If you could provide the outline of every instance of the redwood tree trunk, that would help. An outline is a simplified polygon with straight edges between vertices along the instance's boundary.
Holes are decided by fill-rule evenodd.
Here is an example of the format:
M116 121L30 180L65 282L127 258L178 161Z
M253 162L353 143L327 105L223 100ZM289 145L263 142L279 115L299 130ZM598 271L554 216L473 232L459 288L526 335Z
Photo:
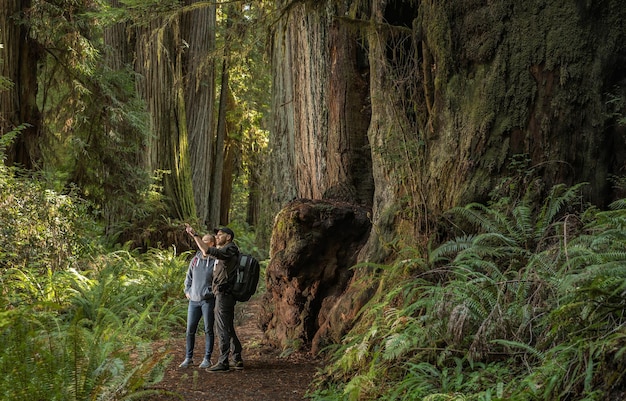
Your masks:
M139 86L141 94L147 103L151 118L153 137L148 146L148 167L150 171L163 171L163 190L168 200L169 211L172 216L187 221L196 218L194 199L191 177L191 167L189 155L187 124L182 82L182 66L179 24L177 20L168 25L163 25L161 21L152 21L150 26L139 33L137 56L137 70L144 76Z
M273 103L274 117L270 140L273 148L271 175L273 181L271 198L275 205L281 205L292 198L337 199L368 205L372 204L373 186L367 129L369 124L367 61L363 49L359 46L357 29L343 23L337 16L345 15L349 9L335 4L321 7L308 3L278 2L282 5L290 4L288 18L282 18L276 26L272 49L273 71Z
M277 210L292 198L328 199L327 207L338 200L371 208L374 192L371 153L367 132L370 122L368 65L365 53L359 45L359 28L339 19L350 11L333 1L322 7L310 2L284 2L291 5L287 8L288 17L280 20L276 26L272 51L273 70L273 126L271 132L271 199ZM315 256L328 253L331 257L311 267L320 271L339 265L337 278L330 288L324 281L314 280L312 286L320 286L321 292L314 288L303 289L303 278L298 275L314 276L320 272L299 270L311 265L310 259L293 264L294 272L281 263L273 263L267 270L268 292L273 298L269 305L276 305L274 311L268 311L266 318L275 328L290 327L288 334L294 342L304 338L322 345L327 337L336 338L330 331L342 331L347 317L353 316L352 310L336 319L345 309L336 308L353 272L342 258L352 261L352 253L361 246L361 242L325 230L331 223L330 213L321 213L314 227L324 232L320 236L327 239L313 246ZM295 317L302 306L299 297L283 296L301 290L315 307L305 307L306 314L314 313L307 322L293 329L294 321L279 321L287 315ZM272 242L276 240L285 224L279 221L273 233ZM368 297L364 296L349 305L357 310ZM292 246L285 250L278 250L282 256L298 257L290 254ZM332 249L338 239L342 243L340 251ZM306 224L310 218L295 214ZM290 314L283 311L296 311Z
M10 80L13 85L8 89L0 91L0 136L8 133L25 124L20 134L7 152L7 164L19 165L27 169L40 168L41 154L39 147L40 137L41 115L36 103L38 89L37 82L37 64L40 57L40 46L28 37L28 27L18 22L24 18L24 14L31 6L31 0L4 0L0 10L0 42L3 46L0 50L0 76Z
M210 206L209 202L211 186L214 176L212 169L214 138L215 78L215 65L214 58L210 55L215 51L216 29L216 3L205 3L204 6L185 12L182 19L182 37L189 46L183 53L185 92L185 98L191 167L193 172L192 176L193 190L198 219L202 222L210 221L209 214ZM189 6L202 1L196 0L185 0L185 5Z
M359 260L373 262L394 260L403 248L418 248L432 238L439 217L449 208L475 201L485 201L501 179L514 173L507 168L512 156L525 153L531 163L525 169L539 174L546 189L558 183L590 182L587 198L599 205L611 200L611 174L624 175L625 158L623 134L613 128L616 111L613 99L625 99L626 11L621 1L590 2L530 0L497 2L376 0L369 3L348 1L341 10L336 2L282 2L284 15L276 25L273 47L274 86L271 171L274 182L271 199L277 209L292 197L322 198L362 177L351 169L360 158L354 152L359 145L369 144L369 159L374 183L371 198L373 230ZM337 322L335 335L351 324L340 316L355 315L345 308L359 308L364 302L362 289L350 287L335 304L339 306L327 319ZM358 55L349 44L353 32L361 32L369 64L369 94L348 84L363 76ZM355 105L371 105L371 115L357 114ZM356 202L364 198L358 195L351 198ZM370 275L364 268L358 274Z

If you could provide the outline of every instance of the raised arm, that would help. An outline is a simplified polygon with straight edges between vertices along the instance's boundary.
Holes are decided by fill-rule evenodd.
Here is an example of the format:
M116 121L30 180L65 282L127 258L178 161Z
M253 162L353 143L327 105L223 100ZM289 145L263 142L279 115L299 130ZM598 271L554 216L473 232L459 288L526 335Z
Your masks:
M198 247L202 252L204 257L208 256L207 249L208 251L208 245L203 241L202 240L202 236L201 236L195 232L195 231L189 224L185 223L186 228L185 229L188 234L194 239Z

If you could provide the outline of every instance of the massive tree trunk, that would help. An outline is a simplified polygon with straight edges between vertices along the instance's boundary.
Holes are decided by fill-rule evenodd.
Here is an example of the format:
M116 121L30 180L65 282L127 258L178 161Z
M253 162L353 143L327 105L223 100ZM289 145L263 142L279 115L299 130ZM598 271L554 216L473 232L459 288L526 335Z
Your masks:
M209 215L210 206L209 202L213 178L212 169L214 138L215 72L215 62L212 54L215 49L216 31L216 7L215 3L204 4L200 7L195 7L184 13L182 20L182 36L189 47L183 52L185 85L185 102L188 125L190 160L193 173L192 178L194 196L197 214L201 222L208 223L211 219ZM185 5L190 6L202 2L198 0L185 0Z
M625 78L624 9L619 1L583 4L568 0L548 2L538 0L525 2L508 1L503 3L477 2L470 4L460 1L443 4L433 1L421 2L415 22L415 39L421 43L423 70L430 70L430 75L423 74L424 87L431 90L432 110L428 115L434 129L424 132L425 146L420 154L428 168L419 172L420 190L428 196L423 201L427 211L438 213L450 207L475 200L485 200L500 178L511 173L506 166L515 154L528 154L530 165L542 179L547 189L557 183L590 182L588 199L601 205L610 198L609 176L624 166L624 152L613 154L615 144L624 142L616 136L607 112L608 94ZM388 12L383 17L394 23Z
M306 341L321 344L330 331L345 324L353 316L351 312L339 318L342 323L335 322L334 315L341 315L333 306L341 297L353 273L349 266L356 260L356 253L362 245L362 234L353 236L336 232L340 228L333 225L332 213L322 211L338 201L363 206L354 208L365 220L370 216L364 211L372 206L374 191L369 143L367 134L370 119L367 57L359 42L359 25L348 23L342 19L351 10L330 2L322 6L311 2L293 3L286 10L288 16L278 22L273 39L272 56L274 71L273 104L274 117L271 135L271 199L277 209L293 198L327 199L317 216L323 221L312 222L301 216L303 227L310 223L316 231L310 235L323 237L319 243L312 244L314 257L297 246L272 247L272 262L267 269L269 304L276 306L263 317L270 330L292 338L279 338L284 343ZM277 219L272 244L282 243L286 221L293 216L280 212L286 219ZM334 283L330 287L323 272L333 270ZM370 224L359 223L359 229L365 229L365 238ZM280 321L301 315L303 321ZM325 255L318 263L313 262L319 255ZM295 237L291 240L297 243L302 238ZM296 261L299 256L310 260ZM351 227L355 222L343 222ZM309 284L316 288L302 288ZM274 260L280 254L283 260ZM291 296L301 292L302 296Z
M0 11L0 76L12 81L10 88L0 91L0 136L12 131L21 126L21 133L7 152L7 164L19 165L27 169L40 167L41 157L41 152L39 148L40 140L41 115L36 103L38 89L37 80L37 65L39 58L40 46L28 37L28 27L20 22L24 20L24 14L31 6L31 0L4 0Z
M151 117L154 139L149 143L147 165L150 170L164 170L163 185L173 216L187 220L197 219L202 223L211 224L209 200L214 176L212 163L214 159L213 115L215 89L213 51L215 46L216 6L195 0L184 0L184 8L180 18L173 18L167 24L162 21L153 22L139 34L137 57L137 69L144 77L139 89L147 103Z
M610 174L623 174L625 165L624 138L613 126L613 110L611 98L624 99L626 44L625 33L626 10L618 0L582 3L569 0L503 1L373 1L369 4L349 1L344 11L336 9L336 2L289 2L275 32L273 47L274 87L272 140L274 189L272 200L278 209L290 197L322 198L340 183L352 183L346 159L330 157L348 154L356 148L341 146L351 141L341 136L331 110L346 111L345 121L363 135L363 127L369 127L367 137L358 137L362 144L370 143L369 161L373 175L372 220L374 229L360 255L361 261L389 261L397 258L400 250L425 244L431 238L442 213L452 207L474 201L485 201L502 178L513 173L506 168L514 155L525 154L529 161L527 168L540 176L546 189L557 183L590 182L587 198L600 205L611 199ZM351 32L346 26L361 26L369 60L369 93L351 91L352 98L341 96L344 79L350 75L332 73L336 67L356 65L360 53L338 46L334 32ZM327 320L339 322L331 331L319 336L335 339L351 322L341 318L362 305L368 292L352 286L341 297ZM371 117L354 125L354 104L371 104ZM359 268L357 274L367 278L369 271ZM341 42L349 42L350 36L343 34Z
M358 41L358 29L348 26L335 16L345 15L349 10L333 4L321 6L308 2L290 4L288 16L280 20L275 28L272 47L273 73L273 102L274 118L271 132L272 154L271 176L273 180L271 199L278 207L293 198L307 198L316 199L329 198L371 205L373 190L367 133L369 120L367 69L366 59Z
M138 35L137 68L144 80L139 85L142 96L146 100L151 117L153 137L148 146L148 166L151 171L163 171L163 190L167 200L170 214L175 217L184 220L196 219L196 215L191 177L191 169L188 145L188 136L182 80L181 40L178 21L174 20L167 26L160 21L154 21Z

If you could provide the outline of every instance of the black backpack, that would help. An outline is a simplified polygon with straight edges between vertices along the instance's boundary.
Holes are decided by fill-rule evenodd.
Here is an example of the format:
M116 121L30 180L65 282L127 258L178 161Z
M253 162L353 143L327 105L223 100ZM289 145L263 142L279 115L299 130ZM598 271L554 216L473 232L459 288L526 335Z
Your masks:
M245 302L249 300L256 291L260 274L260 266L258 260L249 254L240 253L235 271L230 281L231 283L231 291L236 301Z

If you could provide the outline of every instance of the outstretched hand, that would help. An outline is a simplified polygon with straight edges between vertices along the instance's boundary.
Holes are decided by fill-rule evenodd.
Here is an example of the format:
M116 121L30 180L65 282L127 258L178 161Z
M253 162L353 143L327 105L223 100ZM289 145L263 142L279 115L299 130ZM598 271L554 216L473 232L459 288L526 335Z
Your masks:
M194 229L187 223L185 223L185 229L188 234L193 237L197 234L196 233Z

